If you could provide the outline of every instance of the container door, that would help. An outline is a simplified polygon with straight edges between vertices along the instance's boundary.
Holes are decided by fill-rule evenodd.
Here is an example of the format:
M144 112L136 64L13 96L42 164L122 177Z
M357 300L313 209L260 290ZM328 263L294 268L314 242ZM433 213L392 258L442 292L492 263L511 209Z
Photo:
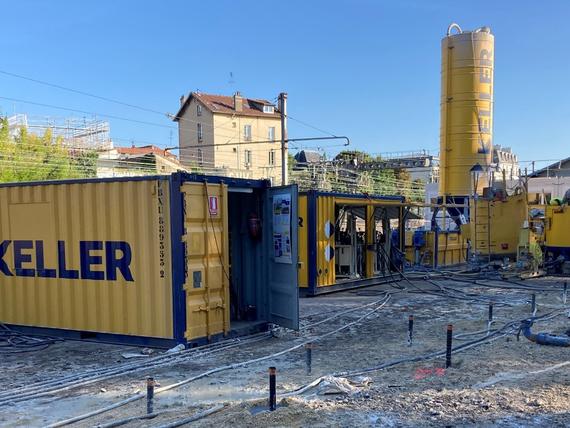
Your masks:
M186 278L184 286L186 293L186 336L188 340L205 337L209 338L214 335L229 332L229 292L227 187L223 185L196 183L186 183L181 186L184 197L184 210L185 234L183 238L186 256Z
M268 280L268 321L285 327L297 330L299 329L299 300L298 277L298 194L296 185L270 188L267 192L265 220L264 225L264 234L265 248L269 257L267 270Z

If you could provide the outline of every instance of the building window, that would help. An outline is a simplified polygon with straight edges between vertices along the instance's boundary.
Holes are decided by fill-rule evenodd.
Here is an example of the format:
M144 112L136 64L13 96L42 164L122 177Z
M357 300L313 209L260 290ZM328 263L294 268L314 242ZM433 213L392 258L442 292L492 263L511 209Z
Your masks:
M244 154L245 156L244 160L246 166L251 166L252 162L252 154L251 150L245 150Z
M249 141L251 141L251 125L244 125L244 140Z
M263 112L266 113L273 114L274 112L274 106L270 105L264 105L263 108Z
M198 149L197 152L198 163L201 167L202 166L204 161L203 158L203 153L201 149Z
M203 128L201 123L198 123L197 126L197 134L198 140L199 142L203 141Z
M270 150L269 153L269 164L270 166L274 166L275 164L275 152L274 150Z
M197 116L201 116L202 114L202 106L199 104L197 104Z
M269 127L268 130L268 140L271 141L275 141L275 127Z

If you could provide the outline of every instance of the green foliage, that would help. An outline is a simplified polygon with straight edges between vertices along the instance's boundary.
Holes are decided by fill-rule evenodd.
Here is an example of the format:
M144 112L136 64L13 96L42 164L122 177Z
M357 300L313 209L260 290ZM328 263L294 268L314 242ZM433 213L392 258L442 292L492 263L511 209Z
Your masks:
M344 150L334 157L334 161L342 161L341 165L337 163L318 165L302 171L294 171L291 177L291 181L298 184L302 190L314 189L329 190L351 193L365 193L379 195L400 195L405 196L407 200L412 201L423 202L425 198L425 184L420 180L413 180L408 170L404 169L390 169L377 167L371 168L357 168L364 164L382 160L380 156L373 156L363 151L355 150Z
M297 162L294 155L293 155L289 152L287 152L288 160L288 165L287 163L288 171L288 175L291 176L291 174Z
M364 151L354 150L345 150L340 152L335 156L334 160L338 160L349 161L356 159L358 163L364 162L368 162L374 160L372 156Z
M28 133L25 127L21 128L16 136L10 136L7 119L3 117L0 121L0 182L11 182L51 180L71 178L96 177L97 152L84 150L74 152L63 146L61 138L53 138L51 130L47 130L43 136Z

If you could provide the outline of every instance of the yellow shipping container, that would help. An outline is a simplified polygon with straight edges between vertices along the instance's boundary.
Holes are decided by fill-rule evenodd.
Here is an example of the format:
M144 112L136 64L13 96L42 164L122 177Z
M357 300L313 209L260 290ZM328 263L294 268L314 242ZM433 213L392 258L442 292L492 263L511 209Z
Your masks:
M166 176L3 184L0 189L0 322L24 330L37 329L52 334L117 342L164 345L193 342L262 328L271 322L298 329L297 234L297 187L270 188L268 182L175 174ZM240 263L251 265L258 275L248 275L247 269L238 269ZM277 234L282 245L277 256L274 249ZM265 227L254 228L254 220ZM279 217L273 212L279 204Z

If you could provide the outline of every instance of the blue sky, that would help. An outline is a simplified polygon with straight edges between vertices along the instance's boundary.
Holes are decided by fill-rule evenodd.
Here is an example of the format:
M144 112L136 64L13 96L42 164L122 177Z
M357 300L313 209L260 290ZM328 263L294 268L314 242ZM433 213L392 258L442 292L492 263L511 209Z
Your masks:
M450 22L456 21L466 30L488 24L495 35L495 143L513 147L522 160L552 159L570 156L570 55L568 51L570 4L567 0L538 1L457 1L424 0L372 1L199 1L62 1L23 0L3 3L0 70L15 73L143 106L162 112L176 112L180 95L196 89L206 92L228 94L238 90L247 96L272 99L281 91L289 92L289 115L335 134L350 136L353 147L375 153L425 148L437 151L439 142L440 40ZM110 119L112 135L119 144L150 142L164 147L177 142L176 126L164 117L43 86L0 74L0 96L159 123L161 127ZM0 110L6 115L15 112L66 117L75 113L0 99ZM289 134L293 137L323 136L317 131L291 121ZM336 142L322 143L332 153L339 150ZM229 83L231 71L234 83Z

